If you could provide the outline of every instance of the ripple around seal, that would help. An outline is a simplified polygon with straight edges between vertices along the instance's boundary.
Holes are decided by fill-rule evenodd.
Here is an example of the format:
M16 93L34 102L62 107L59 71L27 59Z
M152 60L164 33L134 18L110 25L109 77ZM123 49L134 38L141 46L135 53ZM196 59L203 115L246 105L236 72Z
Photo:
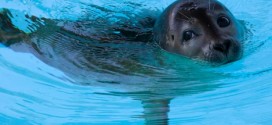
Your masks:
M162 117L167 109L165 103L171 99L169 116L168 118L169 124L188 124L192 125L207 124L218 124L227 125L231 124L248 125L269 125L271 121L272 84L271 86L272 62L271 55L272 27L271 8L272 2L265 0L220 0L236 17L244 22L248 30L247 39L244 43L244 56L238 61L222 66L212 66L194 61L163 51L150 44L139 44L135 42L128 44L124 40L120 43L102 43L92 41L92 49L85 49L97 55L90 55L91 59L97 59L87 65L78 55L72 55L65 57L77 61L73 64L68 63L63 65L76 65L94 69L90 71L67 69L68 73L46 64L31 54L15 52L1 45L0 46L0 124L144 124L145 120L150 124L165 124ZM5 0L0 2L0 8L12 9L13 19L16 26L27 32L32 32L40 26L31 22L25 22L24 14L57 19L73 20L82 19L95 20L92 24L97 24L105 18L117 22L121 22L132 16L136 19L139 15L144 16L148 9L154 11L163 9L174 0L164 0L160 2L153 0L132 2L128 0L117 1L99 0L82 0L78 1L66 0L53 2L49 0L37 0L16 2ZM63 41L72 41L61 32L45 39L41 38L44 42L58 40L56 35L63 36ZM104 30L105 26L101 23L95 27ZM81 47L87 45L79 42L77 45ZM69 45L60 49L69 49ZM79 37L73 37L76 41Z

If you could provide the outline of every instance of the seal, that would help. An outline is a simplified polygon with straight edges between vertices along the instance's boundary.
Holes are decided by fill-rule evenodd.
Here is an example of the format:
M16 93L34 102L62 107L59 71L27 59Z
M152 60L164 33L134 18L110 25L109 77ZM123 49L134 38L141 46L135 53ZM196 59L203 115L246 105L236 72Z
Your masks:
M93 24L78 22L65 23L65 25L57 25L65 21L56 21L48 19L44 22L54 22L42 27L60 27L63 31L84 37L101 41L112 41L116 40L135 41L148 41L152 37L159 45L163 49L169 52L179 54L190 58L197 59L219 64L223 64L237 60L242 56L242 49L241 42L243 38L243 31L240 23L225 6L216 0L178 0L167 7L155 21L151 20L149 24L145 23L139 31L137 27L129 26L113 28L114 29L120 31L120 34L114 34L113 37L109 37L109 35L103 36L104 31L99 36L99 33L91 33L88 25L93 26ZM26 37L23 32L13 26L8 18L6 9L0 16L1 27L0 34L0 40L5 43L14 43L14 39ZM12 29L5 31L2 29ZM150 29L151 25L151 31L145 29ZM80 27L80 29L74 27Z
M182 55L188 57L207 61L213 63L222 64L230 62L237 60L241 57L242 53L242 49L241 42L243 38L243 33L240 22L234 18L232 14L224 5L219 2L215 0L178 0L166 8L160 16L156 21L154 28L154 40L165 50L174 53Z

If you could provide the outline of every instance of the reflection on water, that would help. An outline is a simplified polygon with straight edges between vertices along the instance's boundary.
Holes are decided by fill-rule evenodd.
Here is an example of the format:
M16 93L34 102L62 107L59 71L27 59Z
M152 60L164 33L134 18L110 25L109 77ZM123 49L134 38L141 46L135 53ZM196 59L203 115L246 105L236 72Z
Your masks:
M137 42L121 35L120 32L132 29L141 31L146 34L142 37L147 37L152 27L143 28L137 20L143 17L156 17L162 9L173 1L165 1L161 2L151 1L140 2L95 0L91 1L86 0L74 1L65 0L60 2L36 1L24 1L19 3L20 9L9 1L0 1L0 7L10 9L12 22L17 27L30 34L26 39L18 39L26 41L22 44L16 44L8 48L2 45L0 49L0 94L1 104L0 122L14 124L36 124L40 123L53 124L77 124L81 123L106 124L164 124L168 123L173 124L216 124L220 122L224 124L242 124L253 123L268 124L271 118L267 117L272 111L268 110L271 99L270 75L271 69L271 59L269 59L271 37L269 33L271 19L264 19L261 12L272 13L268 8L272 2L256 1L240 1L245 7L237 6L235 1L222 1L234 14L237 18L246 22L246 26L251 33L244 44L244 56L241 60L222 66L213 66L163 51L153 41L143 42L140 36ZM267 7L253 8L257 11L248 12L248 8L252 8L257 5L264 5ZM26 14L45 18L34 18L22 16ZM130 37L135 37L134 32L129 32ZM81 32L75 36L73 31ZM33 49L29 49L30 42ZM128 24L134 27L126 27Z

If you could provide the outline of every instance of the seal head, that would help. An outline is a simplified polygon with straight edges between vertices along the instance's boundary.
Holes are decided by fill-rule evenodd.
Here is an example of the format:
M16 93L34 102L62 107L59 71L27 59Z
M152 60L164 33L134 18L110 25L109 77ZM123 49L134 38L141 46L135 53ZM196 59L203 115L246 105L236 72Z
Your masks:
M215 0L180 0L175 2L168 7L164 11L157 20L154 27L154 40L159 43L160 46L167 51L179 54L187 57L194 58L207 61L209 62L222 64L234 61L240 58L242 54L241 49L242 32L239 23L225 6Z

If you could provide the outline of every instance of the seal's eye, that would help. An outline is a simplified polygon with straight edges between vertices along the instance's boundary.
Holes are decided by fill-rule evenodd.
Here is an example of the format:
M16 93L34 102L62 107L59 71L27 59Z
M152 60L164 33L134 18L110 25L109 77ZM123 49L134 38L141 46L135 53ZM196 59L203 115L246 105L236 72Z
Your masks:
M194 37L196 36L194 32L192 31L185 31L183 34L183 39L184 41L188 41Z
M230 21L227 17L223 16L222 16L218 18L217 21L218 25L223 28L224 27L226 27L230 25Z

